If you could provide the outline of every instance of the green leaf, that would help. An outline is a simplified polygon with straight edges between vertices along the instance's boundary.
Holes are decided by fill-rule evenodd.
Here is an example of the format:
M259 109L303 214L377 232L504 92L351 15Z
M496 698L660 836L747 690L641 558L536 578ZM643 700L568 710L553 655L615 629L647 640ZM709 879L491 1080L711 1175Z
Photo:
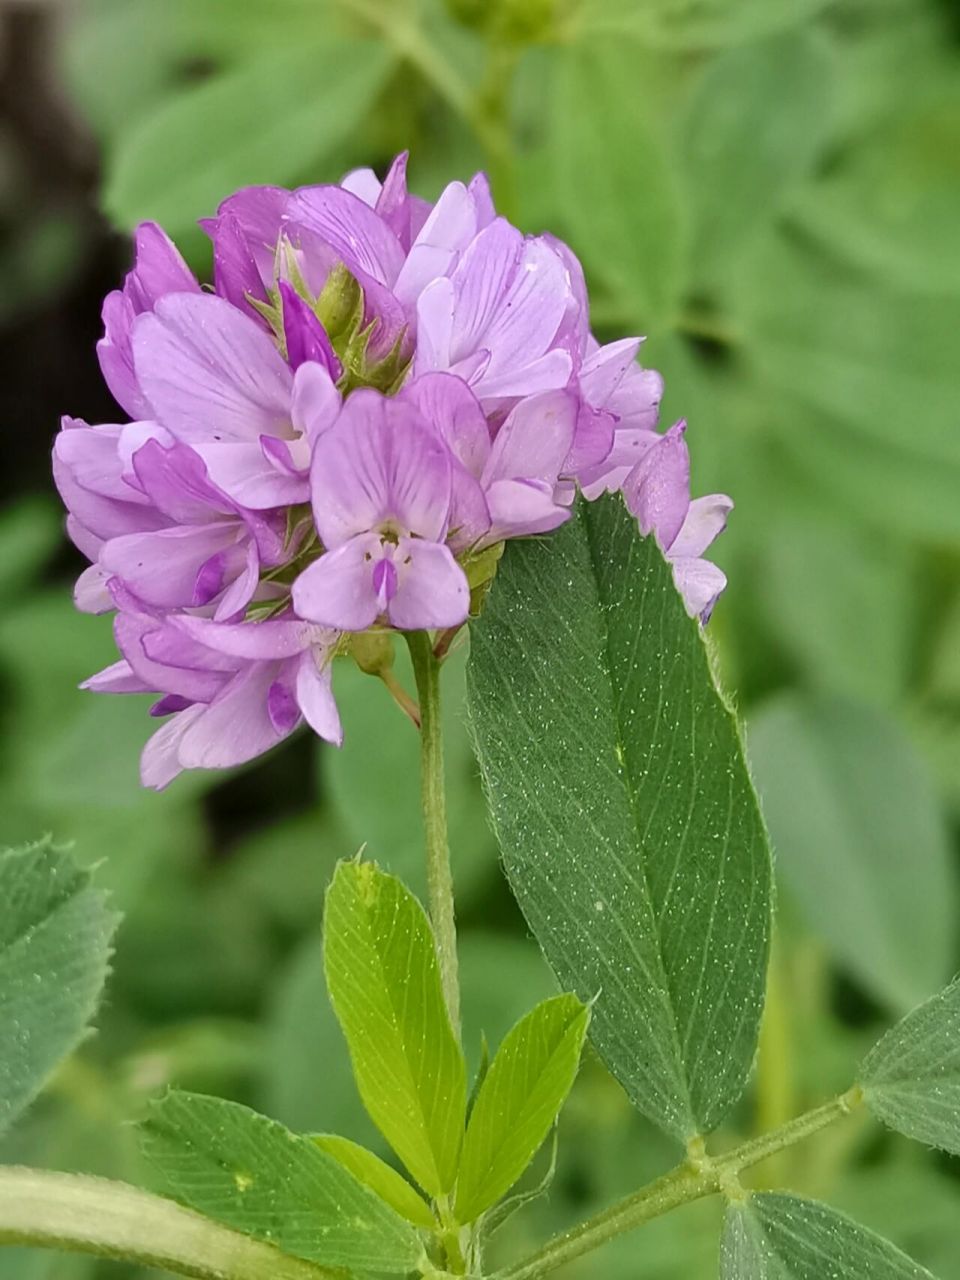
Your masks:
M781 238L771 240L749 262L739 292L744 354L754 371L778 398L769 422L791 454L824 486L861 508L872 520L882 508L892 523L911 532L960 541L960 506L954 499L960 483L960 434L956 430L956 405L960 392L960 363L956 359L953 337L960 322L960 299L955 296L925 296L892 287L881 288L808 246ZM803 422L789 409L792 400L808 411Z
M526 917L561 982L593 1005L591 1038L638 1108L682 1141L714 1126L739 1096L753 1059L763 996L771 914L769 850L734 719L714 684L700 630L686 615L655 540L643 539L617 496L580 508L569 524L545 541L509 544L481 619L473 626L469 685L471 713L484 780L509 879Z
M928 771L894 721L884 713L842 698L794 694L778 699L760 711L749 727L750 755L783 880L811 926L850 973L881 1000L899 1011L911 1007L946 980L953 964L958 912L957 884L943 816Z
M346 1138L334 1135L312 1135L312 1141L350 1171L355 1178L373 1191L403 1217L418 1227L433 1230L437 1225L429 1206L409 1183L394 1169L378 1156L360 1145Z
M324 930L325 964L330 997L348 1044L358 1087L368 1112L421 1187L434 1198L449 1192L455 1180L463 1133L466 1099L466 1076L463 1055L451 1027L442 992L432 930L421 905L400 882L371 863L340 863L327 894Z
M730 51L709 63L698 84L683 125L683 148L690 200L695 214L698 273L709 279L737 271L740 250L752 243L761 227L771 222L794 187L811 169L825 142L830 116L833 61L831 48L818 32L800 30Z
M763 586L757 597L770 630L797 665L807 686L833 690L880 705L893 706L900 699L912 674L913 644L917 627L917 557L912 548L875 527L858 526L821 507L787 507L778 484L778 507L764 522L765 532L757 574Z
M160 1174L165 1194L192 1209L252 1237L272 1243L287 1254L324 1264L396 1273L414 1270L423 1254L419 1238L410 1225L330 1155L305 1138L239 1104L197 1094L171 1092L154 1103L141 1126L143 1152Z
M575 1080L591 1012L573 995L559 995L541 1004L519 1021L505 1039L491 1063L473 1107L464 1142L457 1188L456 1215L459 1222L472 1222L505 1195L528 1166L548 1134Z
M0 852L0 1045L0 1133L31 1102L60 1061L75 1049L87 1032L107 976L112 940L119 917L108 909L105 895L92 887L90 874L79 869L68 855L45 842L25 848Z
M827 5L830 0L645 0L641 5L635 0L585 0L579 20L582 32L609 32L629 35L658 48L699 51L753 39L785 27L799 24Z
M268 49L253 60L165 101L121 136L109 166L104 201L109 214L125 227L147 217L161 222L172 235L189 228L196 218L211 211L234 189L254 183L288 183L312 168L315 172L348 135L385 80L391 59L385 46L371 42L330 36L319 43L312 41L277 50Z
M29 498L21 501L5 510L0 517L0 587L7 598L19 593L36 577L60 545L62 537L62 520L54 505L46 499Z
M555 80L552 107L547 114L548 142L555 169L561 216L569 227L575 250L631 311L646 322L670 315L683 285L684 209L672 172L644 114L645 99L628 50L610 41L591 45L560 45L555 54Z
M960 102L956 90L917 101L914 77L902 98L890 93L889 80L884 80L887 96L897 106L892 118L848 151L841 162L830 166L822 181L803 190L791 211L803 228L840 257L875 274L880 279L909 290L956 295L960 288L960 249L955 232L960 195Z
M909 1137L960 1155L960 980L956 982L911 1012L884 1036L862 1062L859 1077L868 1107L884 1123Z
M728 1207L721 1249L720 1280L823 1280L827 1276L835 1280L933 1280L932 1275L887 1241L826 1206L794 1196L776 1193L752 1194L745 1203Z

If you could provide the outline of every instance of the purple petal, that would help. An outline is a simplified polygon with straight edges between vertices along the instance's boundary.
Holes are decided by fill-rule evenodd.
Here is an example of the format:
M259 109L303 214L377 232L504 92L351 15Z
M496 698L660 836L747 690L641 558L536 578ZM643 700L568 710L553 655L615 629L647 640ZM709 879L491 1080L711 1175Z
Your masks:
M128 298L117 289L106 296L101 313L106 334L97 344L96 350L102 373L109 389L118 403L131 417L139 419L150 417L151 410L134 371L131 341L131 332L137 314Z
M451 493L451 471L449 453L413 407L403 401L385 398L374 391L361 389L348 398L335 425L316 442L311 474L314 516L320 537L328 548L335 548L349 539L392 520L404 530L432 540L443 536L449 514Z
M300 366L295 375L291 415L294 428L312 441L333 425L340 411L341 399L328 369L312 361Z
M388 607L388 616L393 625L404 630L427 629L455 626L465 621L469 613L470 591L465 575L447 547L430 541L401 538L397 550L398 576L397 590Z
M637 519L642 534L654 533L661 548L669 550L683 523L690 505L689 488L689 455L683 436L687 425L682 420L664 434L646 453L625 481L623 491L628 509Z
M609 454L598 466L584 469L578 477L581 489L587 499L592 501L603 493L618 491L646 453L663 438L658 432L646 428L622 429L615 429L613 445Z
M360 199L371 208L375 209L383 187L372 168L357 168L347 173L340 182L340 186Z
M670 547L670 558L700 557L725 528L734 503L727 495L713 494L692 500L681 528Z
M303 653L298 662L296 680L296 698L303 716L311 727L321 738L338 746L342 744L343 734L340 718L332 690L332 664L329 658L311 649Z
M378 214L351 192L335 186L302 187L292 195L285 220L295 232L301 227L317 235L328 244L351 271L361 270L381 285L392 286L404 262L403 250L396 236Z
M175 716L161 727L147 742L141 755L140 774L143 786L160 791L165 788L185 767L180 761L179 754L182 739L189 728L206 709L201 703L189 707Z
M251 298L266 302L267 291L249 240L236 216L227 214L209 221L204 225L213 240L214 256L214 279L216 293L251 316L261 325L266 322L250 303Z
M121 694L151 692L151 686L145 684L134 672L128 661L121 659L81 683L80 688L95 692Z
M633 366L642 343L641 338L627 338L598 348L584 360L579 379L581 393L588 404L597 409L606 408L610 399L621 384L628 370Z
M217 671L197 664L217 660L220 655L206 653L186 636L174 634L153 619L127 613L118 615L114 622L114 632L118 647L132 669L147 689L184 696L191 701L204 702L212 699L235 669L226 664L226 670Z
M313 310L286 281L280 283L279 290L282 301L284 332L288 363L295 372L308 360L322 366L334 381L340 377L342 368L325 330Z
M246 547L246 558L243 570L227 588L217 606L214 616L217 621L231 620L244 612L251 600L259 584L260 560L256 543L251 540Z
M184 710L195 704L180 695L165 695L152 705L149 710L150 717L161 718Z
M314 644L323 648L333 648L336 642L336 633L298 619L276 619L264 621L227 624L192 616L181 616L172 624L200 644L229 656L248 660L293 658Z
M191 447L204 462L211 482L240 506L256 510L264 510L298 504L309 501L309 482L306 474L297 475L278 469L265 453L262 441L274 437L263 437L248 443L233 442L217 443L194 442Z
M434 373L424 375L405 385L399 393L399 398L410 402L437 431L453 455L471 475L479 478L487 461L491 446L489 429L480 404L466 383L458 377L445 373Z
M290 193L282 188L267 186L252 186L240 190L223 202L218 209L218 218L210 221L214 226L214 240L217 226L222 219L229 218L235 223L250 252L263 285L270 287L274 279L274 269L283 216L290 198Z
M586 469L593 469L603 464L610 455L614 444L616 418L607 411L594 409L583 401L579 408L573 442L570 452L564 462L562 469L565 475L578 475Z
M122 502L149 505L148 497L124 479L124 465L119 443L126 428L112 425L90 426L80 419L63 418L61 431L54 442L54 452L59 463L68 470L75 483L93 493Z
M284 679L277 679L270 685L267 697L267 707L269 716L274 728L278 734L286 736L300 723L301 715L293 687Z
M126 277L123 290L137 314L152 310L159 299L169 293L180 292L200 293L199 284L174 244L158 224L148 221L140 223L134 234L136 258L134 268Z
M551 531L569 519L570 511L556 501L554 486L540 481L506 479L495 481L487 490L486 497L491 519L490 529L483 539L483 545L490 545L503 539L524 536Z
M485 488L495 480L520 478L547 482L553 488L573 441L578 409L576 398L564 391L554 391L523 400L512 411L496 436L482 479Z
M290 436L289 414L293 375L267 334L254 321L221 298L208 295L172 294L161 300L153 313L138 318L132 334L136 374L161 424L181 441L249 442L264 434Z
M178 756L182 766L188 768L225 768L246 762L270 749L285 738L294 726L278 729L271 717L268 703L270 690L280 673L276 663L252 663L240 671L189 726L181 738Z
M322 626L347 631L366 630L379 616L380 606L373 582L373 560L380 557L380 539L371 534L361 534L322 556L305 570L294 583L292 593L294 609L299 616Z
M142 491L159 511L178 524L204 524L222 520L224 516L235 514L236 507L210 480L203 459L192 449L180 443L164 446L151 438L132 455L133 470Z
M191 607L206 603L215 597L227 582L243 568L244 552L238 545L238 528L235 522L177 527L154 532L131 534L115 538L106 543L100 554L100 563L103 569L121 579L130 591L147 604L162 608ZM218 558L221 552L230 552L224 559Z
M709 561L699 558L684 558L672 561L674 581L683 599L686 610L691 617L699 617L703 624L707 622L718 598L726 587L727 579L723 572Z
M80 574L75 584L73 594L74 604L79 611L95 615L108 613L115 607L108 586L110 576L97 564L92 564Z

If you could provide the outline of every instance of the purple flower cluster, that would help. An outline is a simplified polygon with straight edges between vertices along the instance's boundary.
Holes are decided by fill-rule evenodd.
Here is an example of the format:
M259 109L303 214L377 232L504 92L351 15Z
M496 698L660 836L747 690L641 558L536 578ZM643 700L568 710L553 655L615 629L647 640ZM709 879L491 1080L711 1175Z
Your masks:
M54 469L73 540L92 563L77 582L76 604L89 612L116 610L115 633L122 659L87 682L99 691L156 693L155 716L168 717L144 749L144 784L162 788L183 768L232 766L266 751L304 720L325 740L339 743L342 733L331 686L331 662L356 633L385 629L446 631L462 625L504 539L549 533L569 518L573 497L621 490L643 533L653 533L670 561L689 612L705 619L725 583L722 573L702 556L723 526L731 503L720 495L691 501L684 424L657 431L661 378L636 364L639 338L600 346L591 335L583 272L569 248L548 236L526 237L495 213L486 178L451 183L433 206L408 193L403 155L381 183L369 169L353 172L338 186L245 189L227 199L205 226L214 247L214 289L203 289L160 227L146 222L136 231L136 265L104 305L99 357L105 380L131 422L96 425L66 417L54 448Z

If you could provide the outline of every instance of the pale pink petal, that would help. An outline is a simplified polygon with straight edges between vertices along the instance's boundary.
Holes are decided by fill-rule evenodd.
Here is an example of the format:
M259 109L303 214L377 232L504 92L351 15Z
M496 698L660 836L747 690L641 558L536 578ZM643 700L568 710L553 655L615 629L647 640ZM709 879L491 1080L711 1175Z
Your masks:
M349 631L365 630L373 624L380 612L380 604L373 580L374 557L380 555L380 540L375 535L361 534L335 549L327 552L305 570L293 584L292 595L294 609L299 616L326 627Z
M524 399L514 408L498 432L482 477L484 487L496 480L517 478L548 481L551 487L555 483L572 444L579 409L575 397L564 391L554 391Z
M311 441L315 440L335 422L341 408L341 398L329 370L317 363L309 362L298 367L294 380L291 418L294 427Z
M682 526L670 547L670 558L700 557L725 528L734 504L726 494L712 494L695 499L691 502Z
M180 762L179 752L184 735L205 709L204 704L196 704L178 713L153 734L146 744L141 755L140 770L141 781L144 786L158 791L164 789L186 766Z
M440 544L418 539L401 539L397 549L398 578L396 591L388 606L388 616L393 625L404 630L427 629L455 626L465 621L469 613L470 591L465 575L448 548Z
M133 326L134 363L137 376L154 410L154 416L176 437L185 441L253 441L263 434L289 436L292 430L289 421L292 375L268 334L248 316L220 298L211 295L171 294L159 301L154 312L140 317Z
M708 619L717 600L725 588L727 581L725 574L711 562L700 558L684 558L673 561L670 556L675 584L683 599L686 610L691 617L699 617L704 624Z
M637 518L641 533L646 535L653 531L661 548L668 550L679 532L689 508L689 454L684 440L685 422L681 421L664 434L644 455L624 483L623 491L628 509Z
M251 663L237 674L189 726L181 739L178 755L181 765L186 768L226 768L247 762L270 749L288 736L294 724L279 732L270 715L268 703L269 692L279 673L276 663Z
M308 724L321 738L338 746L342 744L343 732L339 714L332 690L332 663L329 655L312 648L303 652L298 661L296 679L296 698L300 709Z

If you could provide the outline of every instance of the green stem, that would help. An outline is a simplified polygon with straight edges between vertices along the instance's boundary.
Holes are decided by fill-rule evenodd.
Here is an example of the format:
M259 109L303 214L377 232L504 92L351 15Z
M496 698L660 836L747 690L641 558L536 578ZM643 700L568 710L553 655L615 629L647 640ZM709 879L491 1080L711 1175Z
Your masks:
M270 1246L219 1225L172 1202L125 1184L97 1178L14 1167L0 1168L0 1244L47 1247L133 1262L201 1280L336 1280L334 1272L285 1255Z
M496 1280L537 1280L628 1231L679 1206L722 1190L734 1191L741 1172L809 1136L847 1115L862 1102L861 1090L855 1088L831 1102L794 1120L771 1133L751 1141L723 1156L687 1162L571 1231L557 1237L528 1259L499 1273Z
M371 0L341 0L343 7L375 28L394 48L398 54L418 70L424 79L473 130L487 155L491 169L495 169L510 152L510 140L498 123L488 120L457 71L431 42L423 28L402 14L401 7L392 0L382 4Z
M440 663L434 655L431 637L427 632L405 633L414 668L420 703L421 735L421 798L426 844L428 901L436 939L442 984L454 1032L459 1035L460 1007L453 883L447 829L440 703Z

